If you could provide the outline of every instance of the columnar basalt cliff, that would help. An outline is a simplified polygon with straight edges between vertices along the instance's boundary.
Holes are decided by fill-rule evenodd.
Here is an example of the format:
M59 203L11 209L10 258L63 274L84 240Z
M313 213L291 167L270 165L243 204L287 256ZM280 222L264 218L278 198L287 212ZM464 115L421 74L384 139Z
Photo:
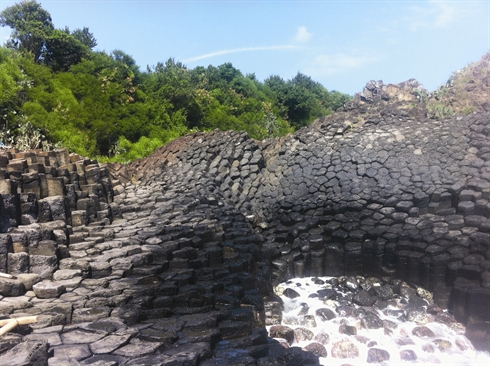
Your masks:
M0 149L0 211L1 215L0 272L12 274L15 278L0 278L0 315L8 317L39 315L40 321L0 339L0 364L24 357L40 364L48 363L197 365L240 364L275 365L318 364L318 357L293 347L287 350L268 341L265 326L276 314L278 303L271 286L292 277L356 275L399 278L432 291L439 306L451 308L457 319L466 324L477 323L487 327L490 320L490 115L483 102L468 115L458 114L445 118L433 118L425 92L415 80L396 85L371 82L342 109L289 136L260 142L250 139L245 133L217 131L193 134L171 142L146 159L127 166L105 166L66 152L20 152Z

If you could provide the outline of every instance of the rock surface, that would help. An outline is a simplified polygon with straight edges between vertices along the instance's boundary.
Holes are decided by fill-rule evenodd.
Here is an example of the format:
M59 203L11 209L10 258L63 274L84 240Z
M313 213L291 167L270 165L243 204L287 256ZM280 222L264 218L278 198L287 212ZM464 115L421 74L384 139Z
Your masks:
M62 150L53 152L1 150L0 183L0 272L14 274L38 274L27 279L0 280L0 316L14 317L40 314L40 322L17 330L39 349L49 341L50 364L72 361L84 364L169 364L183 358L190 365L236 360L258 365L281 364L316 364L323 350L317 347L307 352L295 347L287 349L260 333L271 317L280 316L273 295L273 286L289 278L311 276L345 276L344 287L359 291L355 301L368 307L376 298L389 299L396 286L379 288L366 282L357 283L355 275L399 278L432 291L436 304L451 308L460 322L475 323L489 321L490 284L490 113L483 111L441 119L429 119L423 106L417 104L418 83L411 81L395 86L372 82L341 110L283 138L258 142L239 132L196 133L171 142L150 157L127 168L116 165L108 167ZM332 358L356 351L347 344L337 344ZM0 358L18 351L12 343L1 350ZM362 326L380 327L376 318L366 317ZM336 296L335 292L317 294L327 300ZM134 171L138 182L133 185L128 174ZM386 358L381 349L371 360ZM284 333L290 343L295 333Z

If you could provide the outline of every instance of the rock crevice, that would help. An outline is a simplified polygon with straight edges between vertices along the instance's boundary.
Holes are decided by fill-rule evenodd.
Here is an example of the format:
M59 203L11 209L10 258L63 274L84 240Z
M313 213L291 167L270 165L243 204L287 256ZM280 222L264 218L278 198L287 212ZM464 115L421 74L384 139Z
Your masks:
M453 310L457 319L467 324L489 320L490 282L490 113L484 111L443 119L430 119L414 90L420 90L418 83L412 81L396 86L370 83L364 92L341 110L283 138L258 142L239 132L196 133L168 144L149 158L126 167L115 165L105 166L62 150L48 153L0 150L0 229L0 272L14 274L15 279L0 278L0 316L40 315L40 323L25 329L23 353L49 349L54 363L72 360L86 364L102 361L114 364L168 364L211 365L238 359L262 366L289 359L291 364L316 364L315 355L292 348L279 354L277 346L269 342L264 327L274 316L275 299L271 286L293 277L356 275L399 278L433 292L436 303ZM0 342L13 357L16 340L23 335L15 333Z

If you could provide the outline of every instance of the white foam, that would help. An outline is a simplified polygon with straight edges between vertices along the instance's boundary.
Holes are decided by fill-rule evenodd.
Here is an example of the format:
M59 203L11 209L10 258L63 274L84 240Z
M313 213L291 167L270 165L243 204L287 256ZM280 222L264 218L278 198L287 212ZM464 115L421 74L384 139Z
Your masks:
M353 317L344 318L339 316L329 321L322 321L315 313L318 308L329 308L334 311L338 301L333 301L326 304L318 298L308 298L309 295L321 289L325 289L329 285L317 285L309 278L295 278L276 287L276 293L281 294L284 289L289 288L293 289L301 295L297 298L291 299L285 296L281 296L284 303L283 320L282 324L293 329L305 326L287 324L284 320L288 318L299 318L298 314L303 308L304 303L309 307L307 314L315 316L317 326L309 329L316 335L321 332L327 333L330 337L329 342L324 345L328 353L327 358L320 358L321 365L334 365L349 364L362 365L367 364L368 347L367 343L373 341L377 343L374 347L388 351L390 355L389 361L384 361L381 365L416 364L467 365L490 365L490 353L476 351L469 340L464 335L464 326L453 329L444 324L429 320L425 325L407 321L403 322L393 316L389 316L378 310L377 315L383 320L390 320L398 325L391 335L385 334L384 328L376 329L366 329L362 327L359 320ZM332 345L341 340L348 340L356 344L359 350L359 357L355 358L343 359L332 357ZM411 333L414 328L423 325L433 331L434 337L417 337ZM341 334L338 330L342 320L349 325L354 325L357 329L357 336ZM401 350L413 350L418 358L413 361L404 361L399 358ZM440 350L434 342L438 339L442 339L451 342L450 348ZM413 344L401 345L394 342L398 339L410 339ZM292 346L304 347L313 341L294 342ZM432 345L433 353L424 351L423 346ZM368 340L364 343L358 340L365 336ZM319 277L325 282L332 277Z

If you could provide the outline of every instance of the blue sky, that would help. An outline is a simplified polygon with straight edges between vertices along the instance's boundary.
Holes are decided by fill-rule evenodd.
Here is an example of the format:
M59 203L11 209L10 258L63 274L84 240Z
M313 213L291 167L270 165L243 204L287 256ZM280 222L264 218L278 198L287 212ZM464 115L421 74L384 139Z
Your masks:
M362 90L367 81L380 79L387 83L398 83L414 77L431 92L446 81L452 72L480 59L482 55L490 51L490 0L470 1L285 1L229 1L101 0L44 0L39 3L50 13L57 29L67 26L72 30L88 26L98 42L96 49L108 52L118 48L134 57L141 70L172 57L192 68L198 66L219 65L229 61L244 73L255 73L260 81L274 74L290 80L299 71L322 83L328 89L353 94ZM2 44L9 37L10 29L0 28ZM0 0L0 11L18 2Z

